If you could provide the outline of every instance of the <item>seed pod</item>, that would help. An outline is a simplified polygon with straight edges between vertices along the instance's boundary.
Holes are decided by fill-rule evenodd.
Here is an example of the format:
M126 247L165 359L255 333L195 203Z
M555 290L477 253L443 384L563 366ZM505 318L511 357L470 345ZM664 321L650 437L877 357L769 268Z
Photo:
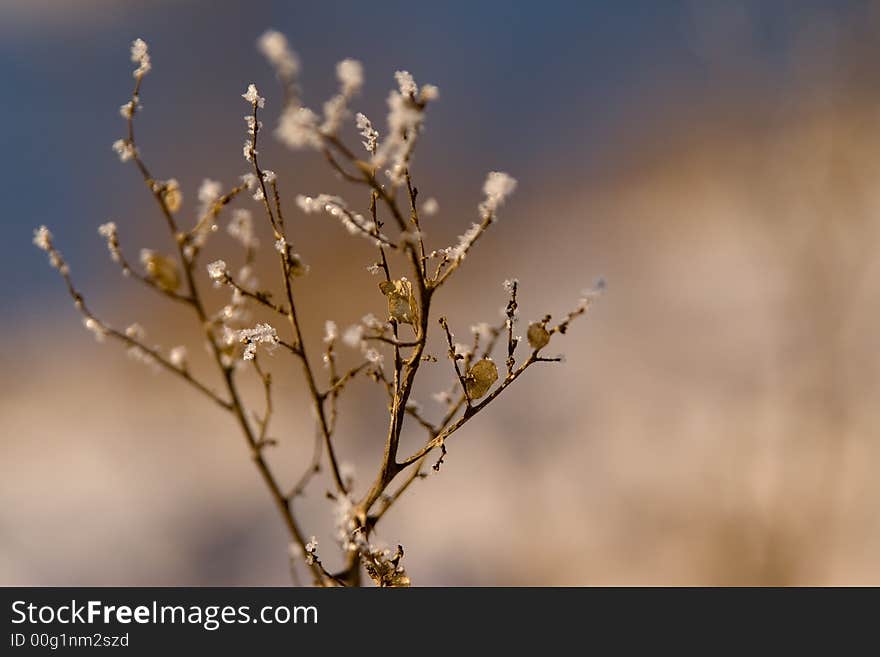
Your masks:
M498 372L495 363L490 359L484 358L473 365L468 372L465 383L468 396L472 400L482 398L498 379Z
M529 344L535 350L540 349L547 345L550 340L550 334L542 323L534 322L528 326L527 336Z

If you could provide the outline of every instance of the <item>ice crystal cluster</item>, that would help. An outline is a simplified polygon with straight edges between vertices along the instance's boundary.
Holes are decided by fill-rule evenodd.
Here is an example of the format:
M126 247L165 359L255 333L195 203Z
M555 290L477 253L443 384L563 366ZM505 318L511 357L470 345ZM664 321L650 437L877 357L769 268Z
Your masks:
M378 524L413 483L440 469L449 455L448 440L535 364L561 362L562 356L545 354L545 349L591 306L603 283L585 291L575 308L554 321L550 313L525 324L525 340L518 334L520 281L512 278L503 282L505 308L497 322L434 316L433 299L498 219L499 212L517 187L516 179L500 170L487 173L472 221L453 245L428 245L423 219L438 216L440 204L433 196L421 201L415 178L416 148L439 90L405 70L395 72L383 128L357 108L365 78L362 63L346 57L334 68L338 91L314 109L306 105L299 82L300 60L283 34L270 30L259 38L256 45L275 72L281 93L264 95L255 84L229 92L230 102L245 103L242 174L229 184L206 177L195 192L192 210L177 179L154 177L134 136L134 122L141 112L141 86L153 63L146 42L136 38L130 49L135 84L130 97L119 109L127 129L111 146L121 162L134 162L157 211L157 246L141 248L136 263L126 257L123 226L108 220L97 228L112 260L124 275L172 302L200 328L214 372L194 367L187 345L149 345L145 328L137 321L119 331L94 314L73 282L69 268L45 225L34 231L34 242L62 277L86 328L100 341L110 338L122 343L130 357L191 386L229 415L248 446L255 466L289 534L292 571L297 582L304 571L316 586L352 586L368 578L377 586L409 586L402 545L391 548L379 538ZM364 264L375 285L375 311L343 329L332 319L324 320L322 337L306 334L301 290L309 284L309 266L295 249L295 231L287 228L311 220L307 215L320 215L340 224L346 233L367 240L374 258ZM313 456L294 485L280 480L273 466L271 447L282 441L310 441L311 435L295 435L273 423L275 390L272 373L286 367L302 373L316 426ZM377 472L359 481L352 466L340 459L347 446L337 430L340 397L356 381L378 386L387 398L387 422L382 427L362 428L359 440L372 440L382 461ZM297 189L296 175L278 175L261 161L264 111L275 111L273 136L291 149L314 149L324 156L330 172L351 185L347 197ZM305 496L320 505L330 498L336 549L330 549L304 528L293 504ZM421 368L445 368L450 386L431 395L438 406L427 412L411 394ZM400 450L401 435L408 428L426 433L421 447L408 454ZM225 233L239 255L210 258L218 232ZM275 262L278 279L264 284L255 276L260 260ZM254 404L244 391L252 387L262 391L261 403ZM261 250L261 233L270 235L271 248ZM457 339L453 325L471 327Z

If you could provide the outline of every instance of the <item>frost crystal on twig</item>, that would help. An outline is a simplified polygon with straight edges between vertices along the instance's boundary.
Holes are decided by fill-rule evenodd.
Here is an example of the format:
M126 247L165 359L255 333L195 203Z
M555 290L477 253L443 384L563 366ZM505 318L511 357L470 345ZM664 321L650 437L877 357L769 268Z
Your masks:
M226 262L222 260L217 260L207 265L207 270L210 278L214 283L215 287L218 287L227 280L228 275L228 271Z
M362 113L356 113L356 125L360 135L365 139L362 143L367 152L371 154L375 154L379 137L379 133L374 128L370 120Z
M243 360L253 360L256 353L256 348L258 344L277 345L279 341L276 329L266 323L261 323L250 329L243 329L238 332L238 337L239 341L245 344L243 356Z
M247 102L252 105L262 109L265 104L265 98L260 96L256 86L252 83L251 83L244 94L242 94L242 98Z
M297 55L290 49L286 37L280 32L273 30L268 30L258 39L258 48L276 70L279 75L285 78L293 78L299 73L300 64Z
M136 154L136 149L131 143L123 139L118 139L113 143L112 148L117 154L121 162L125 162L134 158Z
M278 138L291 148L320 147L321 143L321 138L318 131L318 116L311 110L304 107L292 107L284 111L282 115L275 133Z
M138 64L138 68L133 73L134 77L140 78L151 70L151 61L146 42L140 38L136 38L131 45L131 62Z

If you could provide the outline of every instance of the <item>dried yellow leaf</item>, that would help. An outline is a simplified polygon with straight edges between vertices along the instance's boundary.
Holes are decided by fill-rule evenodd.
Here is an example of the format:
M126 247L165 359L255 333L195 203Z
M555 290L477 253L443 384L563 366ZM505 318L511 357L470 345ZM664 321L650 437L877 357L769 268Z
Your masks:
M535 321L529 325L527 333L527 338L530 346L535 350L540 349L547 345L550 340L550 335L544 325Z
M405 278L397 280L380 282L379 287L381 292L387 297L390 318L401 324L409 324L416 326L419 322L419 309L413 291L412 283Z
M176 263L169 258L153 252L148 252L142 258L147 274L159 287L167 291L176 291L180 285L180 279Z
M498 379L498 371L494 362L490 359L484 358L473 365L469 370L465 381L468 397L473 400L483 397Z

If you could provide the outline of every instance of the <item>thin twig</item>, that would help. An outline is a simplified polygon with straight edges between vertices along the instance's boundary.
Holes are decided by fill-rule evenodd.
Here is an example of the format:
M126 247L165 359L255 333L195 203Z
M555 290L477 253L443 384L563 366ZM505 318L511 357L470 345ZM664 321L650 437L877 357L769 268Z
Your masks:
M284 251L280 255L283 276L288 306L288 318L295 336L295 342L298 347L301 362L327 452L335 485L342 494L346 493L346 488L339 472L338 462L331 438L330 427L309 359L307 355L297 314L291 283L291 274L288 248L286 245ZM253 145L251 151L251 158L254 170L261 188L264 206L266 213L275 232L276 239L284 240L283 244L288 245L283 226L277 221L269 203L263 171L260 167L256 148L260 126L258 115L258 104L253 103ZM274 196L278 198L277 192Z
M268 426L273 412L272 395L271 387L272 382L270 373L261 369L257 355L252 361L255 370L262 381L264 391L265 405L265 410L262 417L258 418L259 432L257 439L259 445L265 444L267 437Z
M445 317L441 317L438 322L444 330L448 346L448 356L452 362L464 396L469 409L472 405L467 386L467 381L465 375L461 370L458 361L461 357L456 352L454 340Z

